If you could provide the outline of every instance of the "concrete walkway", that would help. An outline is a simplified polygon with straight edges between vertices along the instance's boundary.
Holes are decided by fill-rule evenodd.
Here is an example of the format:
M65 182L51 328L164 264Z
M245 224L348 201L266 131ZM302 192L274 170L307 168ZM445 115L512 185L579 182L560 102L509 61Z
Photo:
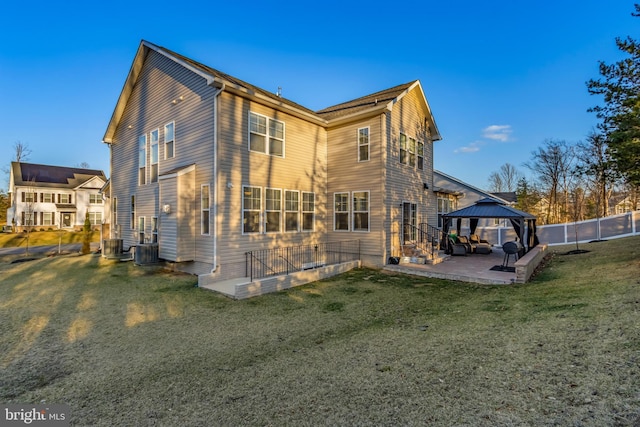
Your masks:
M29 254L41 254L58 253L58 245L47 245L43 246L29 246ZM21 255L26 253L26 247L11 247L9 248L0 248L0 256L7 255ZM82 247L82 243L74 243L70 244L63 244L59 247L62 253L73 253L80 252ZM98 242L91 242L91 251L94 252L99 249L100 245Z
M492 253L486 255L482 254L469 254L466 256L452 256L440 263L435 265L425 264L413 264L385 265L385 270L428 277L460 281L484 284L511 284L515 282L516 278L516 273L489 270L496 265L502 265L504 254L501 248L497 247L492 247ZM510 256L508 265L513 266L515 262L513 256Z

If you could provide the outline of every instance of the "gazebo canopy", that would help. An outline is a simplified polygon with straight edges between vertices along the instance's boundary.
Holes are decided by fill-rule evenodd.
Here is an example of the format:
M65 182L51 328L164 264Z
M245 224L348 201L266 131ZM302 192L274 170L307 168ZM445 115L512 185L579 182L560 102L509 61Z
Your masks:
M539 243L536 233L536 217L531 214L506 205L498 200L491 198L485 198L476 202L475 204L443 215L443 230L447 231L453 219L458 219L457 230L460 231L460 218L470 218L470 233L475 234L479 218L505 218L510 220L521 242L529 249L535 246ZM523 235L525 231L525 223L527 224L529 232L525 239Z

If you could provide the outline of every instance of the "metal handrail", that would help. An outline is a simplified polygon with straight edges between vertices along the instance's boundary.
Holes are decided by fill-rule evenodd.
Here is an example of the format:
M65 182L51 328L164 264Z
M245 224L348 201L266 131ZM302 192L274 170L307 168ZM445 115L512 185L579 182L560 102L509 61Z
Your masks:
M246 275L251 281L267 277L290 274L294 272L361 259L359 240L351 241L332 242L267 249L246 252Z

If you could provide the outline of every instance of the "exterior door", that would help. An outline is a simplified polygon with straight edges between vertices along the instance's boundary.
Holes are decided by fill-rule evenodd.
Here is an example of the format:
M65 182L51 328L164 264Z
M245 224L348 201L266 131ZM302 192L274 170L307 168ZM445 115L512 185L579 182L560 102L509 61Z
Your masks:
M403 210L402 208L403 216L403 239L406 243L406 241L416 241L417 219L417 204L409 202L403 202Z
M73 213L66 212L62 212L61 215L61 224L62 228L71 228L73 224Z

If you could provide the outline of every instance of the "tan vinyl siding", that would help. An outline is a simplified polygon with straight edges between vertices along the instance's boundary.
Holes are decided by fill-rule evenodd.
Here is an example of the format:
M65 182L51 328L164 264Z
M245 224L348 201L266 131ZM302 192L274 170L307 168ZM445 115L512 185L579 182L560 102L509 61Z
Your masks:
M313 243L320 241L325 229L326 157L326 133L321 127L245 99L223 92L219 98L220 112L218 119L219 128L218 141L218 179L215 183L218 193L218 211L215 219L219 237L218 248L220 271L216 272L220 278L239 277L245 274L246 251ZM242 234L242 190L245 185L262 188L262 206L264 211L264 188L282 189L283 207L285 190L293 190L301 192L314 192L316 200L315 232L285 232L273 233ZM249 111L282 121L285 125L285 141L284 158L248 151L248 127Z
M330 129L328 133L329 144L328 149L328 180L327 227L329 240L333 241L350 240L361 240L361 254L378 260L374 263L379 264L384 255L381 250L385 234L384 227L385 212L384 189L384 166L385 126L384 122L386 115L382 114L356 123ZM369 232L353 231L353 191L369 191ZM350 217L350 232L334 231L334 193L349 192ZM358 162L358 128L369 127L369 161Z
M164 219L159 207L159 183L151 183L141 186L137 186L138 160L138 137L160 128L159 153L159 175L179 167L197 163L208 167L198 167L195 182L213 182L213 147L214 135L213 110L215 89L206 85L205 80L174 62L154 52L150 52L129 100L112 145L112 197L117 197L120 201L129 200L132 194L136 195L136 216L144 216L149 224L151 216L158 216L160 225ZM131 230L129 222L129 203L119 203L118 216L125 247L136 244L138 230ZM208 235L196 241L197 260L211 264L213 256L213 243ZM164 125L173 121L175 125L174 157L164 160ZM150 148L147 152L147 166L150 166ZM181 97L182 101L175 103L171 102ZM192 246L189 258L194 258ZM159 236L161 247L163 237ZM170 239L167 244L175 244Z
M390 120L390 127L389 134L391 143L388 147L387 177L386 184L387 203L390 208L390 222L399 226L402 222L402 213L401 204L404 201L418 204L417 222L437 225L436 218L436 198L433 192L433 145L423 127L425 116L420 91L414 89L394 105ZM404 133L408 137L424 142L424 169L420 170L407 164L401 164L399 160L399 144L400 133ZM392 230L391 247L397 249L399 245L399 229ZM425 182L429 188L425 190L424 186Z

